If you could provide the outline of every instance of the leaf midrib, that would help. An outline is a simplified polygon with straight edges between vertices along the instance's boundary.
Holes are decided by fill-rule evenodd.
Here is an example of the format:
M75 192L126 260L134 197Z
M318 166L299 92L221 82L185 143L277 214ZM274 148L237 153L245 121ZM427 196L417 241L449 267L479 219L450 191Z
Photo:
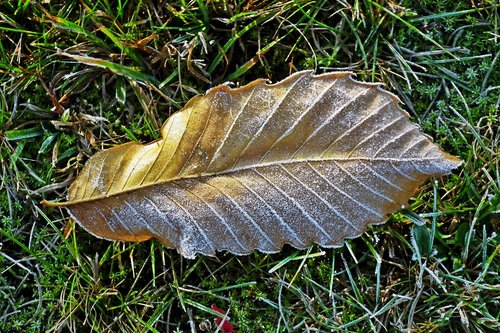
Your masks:
M63 207L100 200L133 191L143 189L149 187L186 179L193 179L197 178L219 176L253 169L279 165L285 165L299 163L322 162L336 162L355 161L359 162L363 161L376 162L421 162L425 161L429 162L442 160L442 157L430 157L400 158L389 158L385 157L381 158L361 157L334 157L332 158L318 158L294 160L290 161L289 160L283 161L284 160L249 165L220 172L214 173L204 173L172 178L152 183L142 184L138 186L128 188L105 195L82 199L74 200L63 202L49 202L44 200L43 203L52 206L58 206Z

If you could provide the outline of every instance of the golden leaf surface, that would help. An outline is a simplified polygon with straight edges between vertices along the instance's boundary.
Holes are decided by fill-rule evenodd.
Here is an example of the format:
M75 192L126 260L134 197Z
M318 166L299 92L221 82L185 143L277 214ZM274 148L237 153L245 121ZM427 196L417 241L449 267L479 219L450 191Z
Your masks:
M91 157L69 190L68 202L48 204L66 206L73 218L84 228L96 236L112 240L139 241L156 238L168 247L177 248L184 257L193 258L196 254L215 255L217 251L226 250L236 254L247 254L256 249L265 252L278 252L286 242L300 249L314 243L327 247L341 246L344 239L357 237L371 224L384 222L390 213L404 205L426 178L447 174L461 163L458 159L442 151L408 119L408 114L399 108L397 97L381 89L380 85L355 82L349 73L334 73L314 75L310 72L299 72L276 84L269 85L262 79L236 89L222 85L190 100L182 110L172 115L161 128L162 139L148 144L128 143L103 151Z

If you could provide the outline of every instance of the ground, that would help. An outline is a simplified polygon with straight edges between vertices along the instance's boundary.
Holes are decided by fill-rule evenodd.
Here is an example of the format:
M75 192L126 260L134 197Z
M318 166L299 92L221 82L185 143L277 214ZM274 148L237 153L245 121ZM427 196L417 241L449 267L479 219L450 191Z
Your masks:
M215 318L222 315L211 304L227 312L238 332L340 331L485 332L500 329L498 114L500 99L500 5L497 0L353 1L107 1L19 1L0 1L0 156L2 177L0 197L0 332L172 332L217 331ZM192 97L228 80L241 85L262 77L275 82L296 71L309 69L319 73L331 71L353 71L359 80L385 83L385 88L399 96L412 119L445 150L461 158L464 164L451 175L424 182L406 209L394 213L386 224L374 226L360 238L346 241L341 249L324 249L314 245L303 251L286 246L282 252L270 255L257 252L242 257L221 252L216 259L202 256L190 261L157 242L125 243L97 239L72 222L65 210L43 207L40 200L60 200L88 158L97 151L128 141L148 142L157 138L162 122Z

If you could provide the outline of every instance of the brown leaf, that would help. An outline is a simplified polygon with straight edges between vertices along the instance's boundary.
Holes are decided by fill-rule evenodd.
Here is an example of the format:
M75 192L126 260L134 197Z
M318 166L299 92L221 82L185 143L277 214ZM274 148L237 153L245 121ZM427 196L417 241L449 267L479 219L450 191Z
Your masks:
M327 247L341 246L344 239L356 237L366 230L368 225L385 221L390 213L406 203L421 182L430 176L447 174L461 163L458 159L442 151L409 120L407 114L398 107L398 98L375 85L353 81L349 73L333 73L315 76L310 72L299 72L276 84L269 85L260 79L236 90L224 85L213 88L204 96L198 96L189 101L183 110L171 116L162 127L162 139L149 144L127 143L96 154L87 163L69 190L67 202L52 205L65 205L75 220L93 235L111 240L142 241L157 237L165 246L177 248L185 257L192 258L198 253L215 256L216 251L226 250L236 254L247 254L256 249L265 252L278 252L286 242L300 249L314 243Z

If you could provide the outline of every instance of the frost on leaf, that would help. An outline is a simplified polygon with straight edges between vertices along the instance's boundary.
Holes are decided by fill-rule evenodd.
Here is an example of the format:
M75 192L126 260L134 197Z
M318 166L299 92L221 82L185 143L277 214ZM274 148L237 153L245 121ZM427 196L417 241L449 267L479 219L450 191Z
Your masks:
M389 214L404 205L426 178L449 173L460 164L459 160L441 150L410 121L407 114L398 107L398 98L374 84L355 82L349 73L333 73L314 75L310 72L299 72L276 84L269 85L261 79L235 90L223 84L190 100L182 110L172 115L162 127L162 139L148 144L126 143L98 153L90 159L69 189L68 202L47 204L65 206L76 221L95 236L112 240L139 241L155 238L168 247L177 248L182 255L192 259L197 253L209 255L225 250L242 255L257 249L264 252L278 252L286 242L300 249L314 243L327 247L340 246L345 238L357 237L371 224L384 222Z

